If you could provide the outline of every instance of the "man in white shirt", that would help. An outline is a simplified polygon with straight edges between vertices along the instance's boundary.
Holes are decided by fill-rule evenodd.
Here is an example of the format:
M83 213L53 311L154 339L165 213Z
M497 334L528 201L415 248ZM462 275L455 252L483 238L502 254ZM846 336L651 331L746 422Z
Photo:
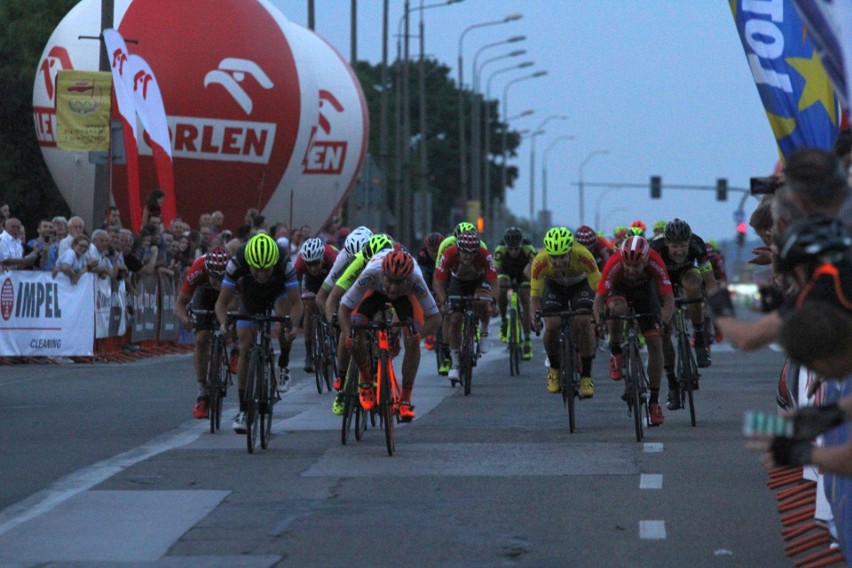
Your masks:
M0 267L5 270L8 269L16 269L29 268L36 262L38 253L30 254L25 257L23 254L23 245L20 239L21 223L19 219L15 218L10 218L6 221L4 230L0 235Z
M60 241L58 249L58 256L62 256L63 253L71 248L74 238L84 233L84 220L78 216L74 216L69 219L67 225L68 235ZM90 247L91 249L95 247Z

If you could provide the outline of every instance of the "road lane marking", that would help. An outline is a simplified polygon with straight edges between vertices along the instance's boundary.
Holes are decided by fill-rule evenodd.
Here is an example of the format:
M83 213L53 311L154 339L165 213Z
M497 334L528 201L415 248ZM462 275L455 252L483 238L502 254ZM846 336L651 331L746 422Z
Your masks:
M664 447L663 443L643 443L643 453L658 453L663 451Z
M639 527L640 539L647 540L664 540L667 538L666 534L665 521L659 520L646 520L642 521L639 521Z
M662 489L663 481L663 474L640 474L640 489Z

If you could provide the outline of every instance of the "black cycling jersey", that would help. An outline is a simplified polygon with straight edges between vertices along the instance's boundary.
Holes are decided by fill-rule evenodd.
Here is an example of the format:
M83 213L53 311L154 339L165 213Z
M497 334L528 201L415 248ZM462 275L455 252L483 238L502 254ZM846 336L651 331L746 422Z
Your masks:
M266 281L261 283L256 281L251 274L250 267L245 258L245 250L247 245L243 244L234 254L229 261L226 269L226 273L221 286L227 288L239 288L242 305L248 308L249 313L260 313L272 307L276 299L288 290L299 286L294 266L287 252L279 245L279 260L273 268L270 278Z
M669 254L665 239L656 239L650 241L650 247L658 252L662 258L669 273L674 281L673 273L676 273L692 267L708 265L709 259L707 254L705 242L699 236L692 234L689 242L687 254L683 262L674 261Z

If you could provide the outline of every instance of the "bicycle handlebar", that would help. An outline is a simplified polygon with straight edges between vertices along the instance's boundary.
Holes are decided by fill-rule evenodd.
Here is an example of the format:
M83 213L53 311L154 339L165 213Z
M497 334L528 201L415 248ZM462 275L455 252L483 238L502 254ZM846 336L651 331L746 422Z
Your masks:
M292 324L290 316L274 316L262 314L250 314L228 313L228 321L235 321L243 320L248 321L254 321L258 323L274 322Z
M601 321L612 320L635 320L644 317L652 317L657 315L654 313L633 313L629 314L623 314L615 315L601 314Z
M583 315L592 315L592 310L588 309L570 310L550 311L544 314L541 308L536 310L534 319L536 326L536 336L540 336L540 330L539 325L541 322L543 317L559 317L560 319L571 318Z
M447 301L474 302L487 302L492 304L496 303L495 302L494 298L490 296L480 296L470 295L466 296L462 295L453 295L447 297Z

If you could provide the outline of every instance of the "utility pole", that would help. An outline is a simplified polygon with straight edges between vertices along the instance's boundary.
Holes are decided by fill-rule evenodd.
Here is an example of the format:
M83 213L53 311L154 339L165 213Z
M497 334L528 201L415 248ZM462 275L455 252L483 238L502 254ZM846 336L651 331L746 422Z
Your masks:
M111 152L108 152L107 160L97 163L95 167L95 174L91 216L93 228L99 227L105 214L109 202L110 186ZM104 29L114 28L114 0L101 0L101 37ZM99 71L106 72L111 72L110 59L102 39L99 43Z

